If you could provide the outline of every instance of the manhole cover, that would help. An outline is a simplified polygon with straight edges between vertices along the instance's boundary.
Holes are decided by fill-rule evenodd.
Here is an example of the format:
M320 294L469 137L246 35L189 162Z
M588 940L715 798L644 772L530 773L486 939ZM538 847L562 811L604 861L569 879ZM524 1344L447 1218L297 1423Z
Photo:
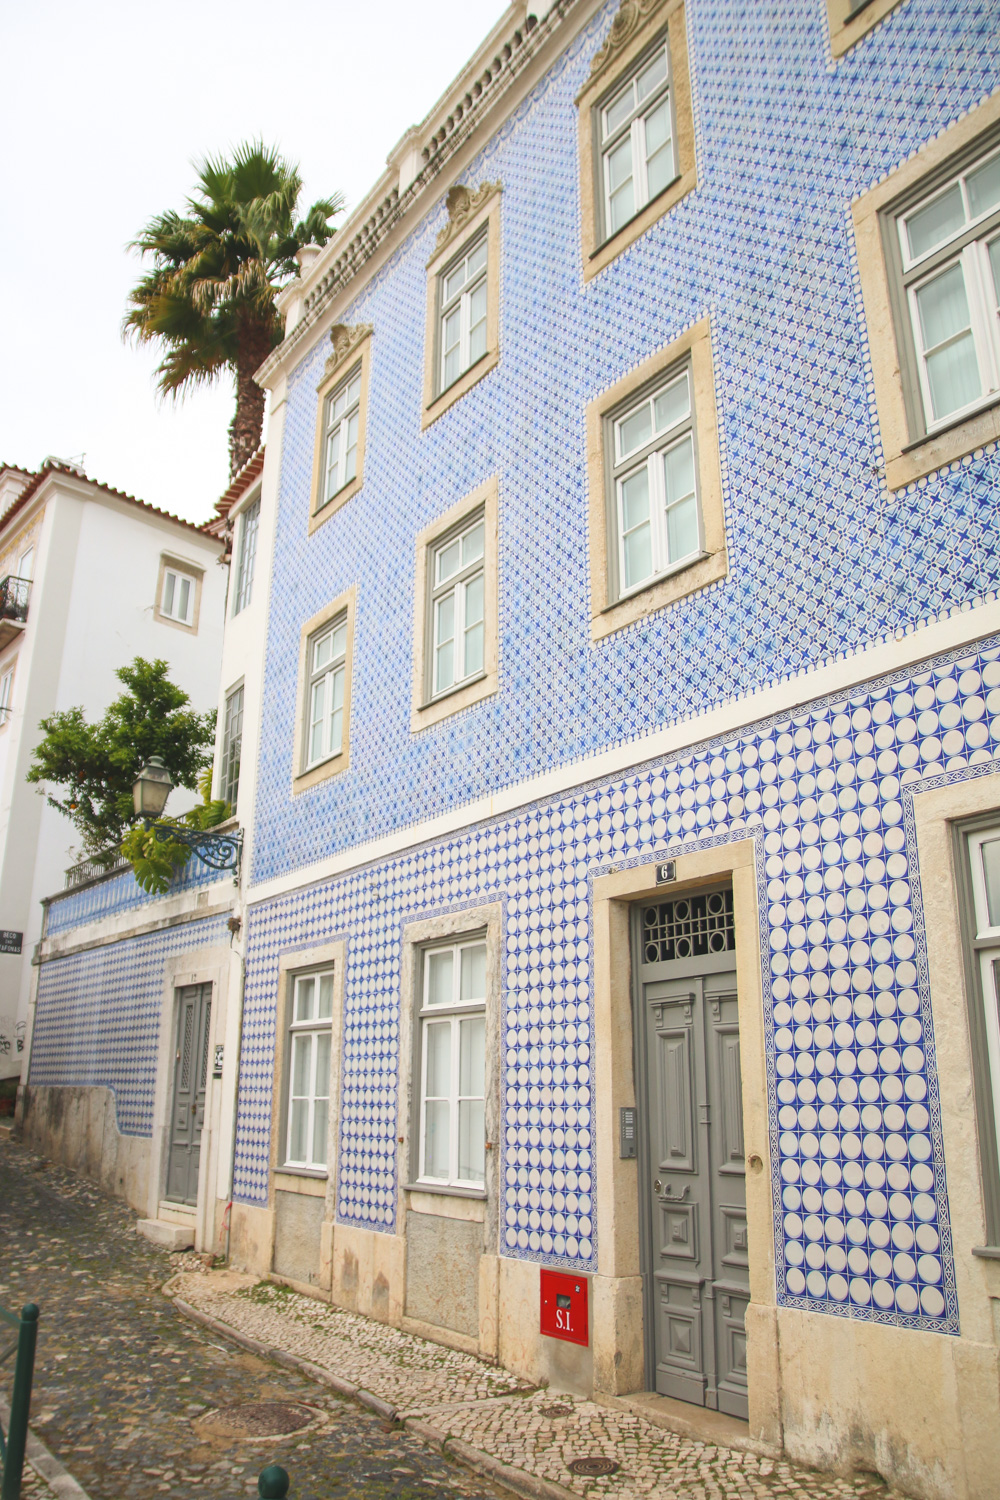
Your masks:
M316 1414L309 1407L294 1403L275 1401L259 1401L239 1403L207 1412L198 1420L206 1425L222 1428L233 1434L250 1438L270 1438L284 1436L301 1430L311 1423Z
M592 1477L605 1476L615 1473L620 1467L619 1463L603 1456L587 1456L570 1461L568 1465L569 1470L576 1475Z
M573 1414L573 1408L569 1405L556 1403L556 1404L547 1405L540 1408L542 1415L551 1418L565 1417Z

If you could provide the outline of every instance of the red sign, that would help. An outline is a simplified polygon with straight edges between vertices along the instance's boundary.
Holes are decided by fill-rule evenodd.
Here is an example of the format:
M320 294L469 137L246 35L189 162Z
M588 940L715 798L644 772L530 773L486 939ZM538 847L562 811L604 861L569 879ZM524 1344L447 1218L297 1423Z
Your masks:
M585 1346L589 1345L588 1286L586 1278L542 1267L540 1271L540 1330L542 1334Z

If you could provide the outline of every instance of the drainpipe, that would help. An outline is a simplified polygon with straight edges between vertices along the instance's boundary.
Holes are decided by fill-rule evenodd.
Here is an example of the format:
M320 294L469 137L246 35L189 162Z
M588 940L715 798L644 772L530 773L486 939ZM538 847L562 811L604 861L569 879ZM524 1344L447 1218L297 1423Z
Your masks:
M239 951L239 987L236 1074L234 1087L230 1177L230 1192L224 1217L225 1227L225 1246L224 1257L227 1268L230 1261L231 1222L235 1180L235 1149L238 1120L238 1110L239 1090L242 1061L242 1029L245 994L245 954ZM239 924L242 928L242 914Z

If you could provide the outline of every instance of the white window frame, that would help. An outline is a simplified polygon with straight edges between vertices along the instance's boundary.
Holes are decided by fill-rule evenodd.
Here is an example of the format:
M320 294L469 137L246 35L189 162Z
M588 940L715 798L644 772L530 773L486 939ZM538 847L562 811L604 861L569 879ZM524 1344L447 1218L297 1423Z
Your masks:
M9 721L12 708L12 691L14 671L14 665L12 664L0 672L0 729Z
M692 371L688 360L683 365L670 371L642 394L609 416L612 502L617 577L616 597L623 600L706 556L698 467L698 454ZM667 501L663 459L666 454L683 444L690 444L697 525L696 547L679 558L670 559L667 525ZM642 580L626 585L623 497L625 482L646 469L649 496L653 570ZM653 407L656 398L682 382L686 383L688 400L686 414L659 432L654 431L646 445L623 453L620 445L623 425L645 406Z
M327 1173L330 1113L332 1106L333 1009L336 1003L335 964L290 975L286 1105L284 1125L284 1160L281 1166L308 1172ZM323 980L328 981L330 996L330 1015L321 1017L316 1015L296 1020L300 988L310 981L314 984L314 1009L318 1009L318 1001ZM309 1144L307 1157L299 1158L292 1155L293 1116L295 1103L305 1100L307 1112L306 1140ZM295 1094L295 1068L297 1051L309 1038L309 1070L308 1091L303 1094ZM326 1104L326 1128L322 1161L314 1153L317 1103ZM329 1037L325 1078L318 1077L322 1051L320 1040ZM317 1086L325 1084L326 1092Z
M34 560L34 543L32 543L21 555L18 561L18 577L32 582L32 576Z
M481 1192L485 1191L486 1157L486 1060L488 1048L487 1017L487 993L489 986L489 964L486 933L481 933L430 945L422 949L420 999L417 1021L419 1032L419 1137L417 1182L434 1188L451 1187ZM428 1026L450 1025L450 1078L447 1099L449 1114L449 1171L446 1177L434 1177L425 1170L426 1153L427 1103L426 1083L429 1051L426 1041ZM460 1152L459 1123L461 1102L481 1103L483 1112L483 1174L481 1178L462 1177L459 1172ZM481 1017L484 1030L484 1055L482 1092L463 1096L459 1090L461 1057L460 1034L461 1021ZM428 975L432 957L447 952L453 953L453 997L451 1004L430 1004ZM484 993L482 998L462 1002L460 997L462 952L481 948L484 956ZM434 1103L446 1099L443 1095L434 1097Z
M434 543L429 552L429 612L428 625L429 647L428 655L429 701L434 701L469 683L480 679L486 672L486 589L485 585L486 539L485 512L480 510ZM444 686L438 684L438 624L443 604L454 597L454 618L453 631L455 671L451 682ZM457 543L460 547L477 528L481 528L483 541L479 556L441 581L438 576L440 559L447 550ZM478 624L481 632L482 658L480 666L472 671L466 670L467 630ZM482 612L480 620L468 627L466 615L469 588L477 579L481 580Z
M234 617L249 605L252 596L260 516L260 495L243 511L239 519L240 537L232 613Z
M469 245L439 273L440 305L438 324L439 357L438 362L438 394L442 394L458 381L469 369L489 352L489 244L488 225L484 227ZM460 311L459 368L450 380L445 373L446 348L445 341L446 323L457 307ZM484 349L473 359L471 351L471 311L472 297L480 287L484 288L485 300L482 322L484 330ZM485 251L482 266L449 299L445 300L445 290L450 277L481 249Z
M222 798L230 804L230 815L235 815L237 811L241 760L242 734L245 700L244 695L244 684L240 683L228 693L225 700L221 768L219 793ZM238 723L235 734L233 730L233 722L238 714ZM232 768L235 759L235 776Z
M190 627L193 623L197 584L195 577L172 565L164 565L160 597L160 613L163 618ZM188 583L188 611L185 615L173 611L173 604L177 601L182 590L177 585ZM171 592L171 609L167 608L166 602L168 589L169 580L174 580Z
M309 636L307 643L307 676L304 698L304 730L302 774L342 753L345 733L347 682L347 656L349 644L349 623L345 610ZM311 750L314 726L322 721L315 717L315 697L321 683L328 694L328 707L324 715L327 727L323 740L323 747L318 755L312 757ZM315 664L318 648L329 639L336 641L337 632L343 632L343 646L317 668ZM335 742L332 737L332 721L338 712L340 716L339 734ZM340 705L335 702L338 683L340 687Z
M1000 203L978 215L971 214L966 183L970 175L1000 157L1000 150L992 149L978 156L896 216L896 230L901 261L906 308L915 361L925 430L929 435L996 401L1000 386L1000 289L994 283L988 255L989 245L1000 238ZM961 266L981 389L980 396L936 419L934 412L925 359L935 350L924 348L917 299L920 291L953 266ZM916 257L910 254L907 224L920 212L959 185L965 217L964 225Z
M982 850L984 844L1000 841L1000 825L969 835L968 841L973 889L976 960L979 969L991 1088L997 1153L1000 1157L1000 924L992 926L989 916Z
M357 477L357 459L360 434L360 413L362 390L362 366L360 360L324 399L323 476L321 510L335 498L337 494ZM339 438L337 468L337 482L331 488L331 451L335 438ZM342 396L350 395L353 384L357 389L335 421L332 415L337 402ZM347 455L353 453L354 457L353 473L344 474ZM354 424L354 436L353 447L350 442L352 420Z
M668 39L665 35L653 49L641 58L598 110L598 127L604 240L617 234L677 178L676 126L674 116ZM648 154L646 148L646 118L665 101L670 124L671 177L654 195L650 195L648 181ZM610 159L624 141L627 135L630 139L634 190L632 214L619 225L612 227ZM636 99L638 77L661 55L666 63L665 77L644 100ZM632 112L611 131L608 127L608 115L617 103L631 90L635 102Z

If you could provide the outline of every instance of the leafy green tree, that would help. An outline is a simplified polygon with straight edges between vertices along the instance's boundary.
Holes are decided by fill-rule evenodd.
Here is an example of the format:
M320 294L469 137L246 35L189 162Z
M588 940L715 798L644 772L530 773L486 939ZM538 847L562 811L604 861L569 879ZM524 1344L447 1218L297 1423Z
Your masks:
M121 850L131 862L138 884L148 892L159 894L168 890L172 878L193 853L186 844L174 839L159 840L152 829L146 830L141 823L131 829L122 840ZM209 763L199 777L198 787L203 801L177 819L165 816L157 820L161 825L178 825L193 829L204 830L213 828L230 814L230 806L225 800L211 798L212 767Z
M262 432L265 395L252 376L283 335L274 298L283 285L298 272L295 253L307 244L325 245L334 231L328 221L344 207L340 193L316 202L298 223L295 218L302 185L297 166L258 140L239 145L231 160L207 158L200 166L198 185L183 216L172 210L151 219L130 247L153 259L153 266L131 290L122 332L142 342L158 341L167 351L157 371L160 391L175 396L200 383L211 383L227 370L235 376L236 412L230 431L230 474L235 474L258 448Z
M169 664L161 658L150 662L139 657L115 673L127 690L111 704L101 720L89 725L80 706L55 713L40 722L44 737L36 748L27 781L45 787L48 803L69 818L81 836L86 854L111 863L135 819L132 787L140 769L153 754L161 757L175 785L194 790L205 768L211 767L215 733L215 711L199 714L189 709L190 697L168 678Z

